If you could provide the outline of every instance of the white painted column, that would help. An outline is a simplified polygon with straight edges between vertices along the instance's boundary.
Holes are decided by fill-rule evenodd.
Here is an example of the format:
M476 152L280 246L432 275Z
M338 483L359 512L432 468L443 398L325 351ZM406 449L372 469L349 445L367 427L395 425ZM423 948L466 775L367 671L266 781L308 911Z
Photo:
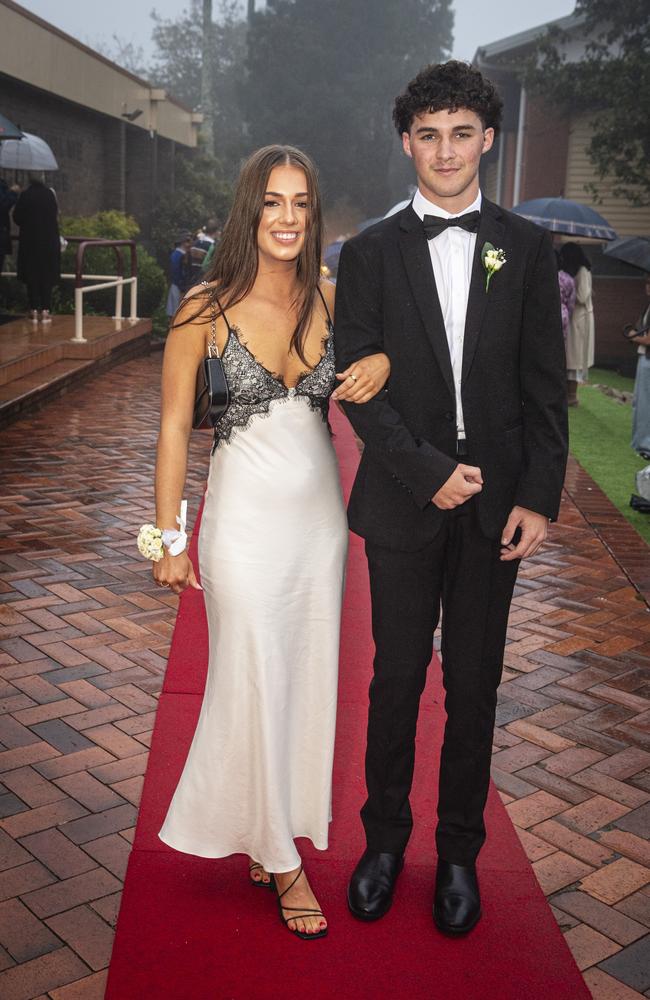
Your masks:
M520 95L515 164L513 196L513 207L519 203L521 195L521 185L523 165L523 154L525 134L525 126L527 106L527 94L524 86L522 84Z

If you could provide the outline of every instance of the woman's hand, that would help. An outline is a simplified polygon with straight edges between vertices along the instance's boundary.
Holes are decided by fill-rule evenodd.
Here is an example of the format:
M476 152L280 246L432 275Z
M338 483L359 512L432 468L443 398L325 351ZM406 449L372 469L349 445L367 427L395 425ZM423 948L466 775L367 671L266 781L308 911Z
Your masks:
M383 353L377 353L365 357L353 363L343 372L336 375L341 384L332 395L333 400L342 400L359 404L366 403L384 388L390 374L391 366L387 355Z
M152 570L154 580L159 586L171 588L178 595L189 586L202 590L196 579L195 572L186 550L175 556L171 556L167 551L162 559L153 563Z

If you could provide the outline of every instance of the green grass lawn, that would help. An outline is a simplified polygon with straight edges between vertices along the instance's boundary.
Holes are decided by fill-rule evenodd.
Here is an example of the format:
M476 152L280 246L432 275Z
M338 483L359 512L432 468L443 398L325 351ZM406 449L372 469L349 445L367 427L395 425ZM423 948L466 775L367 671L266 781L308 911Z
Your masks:
M650 515L634 512L629 505L630 496L635 491L635 473L648 464L631 449L632 404L622 404L594 387L595 384L607 385L620 390L633 391L633 380L610 371L594 368L590 370L590 383L579 388L579 406L569 409L570 437L570 451L647 543L650 543Z

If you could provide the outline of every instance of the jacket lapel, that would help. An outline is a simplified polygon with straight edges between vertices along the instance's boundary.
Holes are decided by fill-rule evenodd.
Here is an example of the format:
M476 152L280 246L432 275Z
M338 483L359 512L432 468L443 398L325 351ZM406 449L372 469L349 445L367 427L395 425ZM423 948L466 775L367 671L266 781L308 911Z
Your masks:
M420 219L409 205L401 214L400 225L400 247L410 285L428 337L450 393L454 397L454 381L445 327L426 238Z
M464 333L462 375L463 382L468 377L478 342L480 331L489 294L485 289L486 273L481 260L481 251L487 241L497 248L502 248L504 232L503 214L498 206L483 198L481 216L474 254Z

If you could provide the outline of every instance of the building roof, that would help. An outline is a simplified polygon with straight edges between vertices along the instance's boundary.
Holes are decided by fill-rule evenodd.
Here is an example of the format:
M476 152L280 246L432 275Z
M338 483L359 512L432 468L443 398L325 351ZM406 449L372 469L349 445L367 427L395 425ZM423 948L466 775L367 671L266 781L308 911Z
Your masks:
M196 146L196 131L200 117L164 91L157 88L11 0L0 0L0 66L3 74L92 110L122 120L130 113L139 108L140 114L129 120L137 127L156 132L162 136L189 146Z
M550 28L555 28L565 32L569 32L583 25L586 19L584 15L573 13L507 37L478 48L472 61L474 65L480 65L503 56L531 46L546 34Z

